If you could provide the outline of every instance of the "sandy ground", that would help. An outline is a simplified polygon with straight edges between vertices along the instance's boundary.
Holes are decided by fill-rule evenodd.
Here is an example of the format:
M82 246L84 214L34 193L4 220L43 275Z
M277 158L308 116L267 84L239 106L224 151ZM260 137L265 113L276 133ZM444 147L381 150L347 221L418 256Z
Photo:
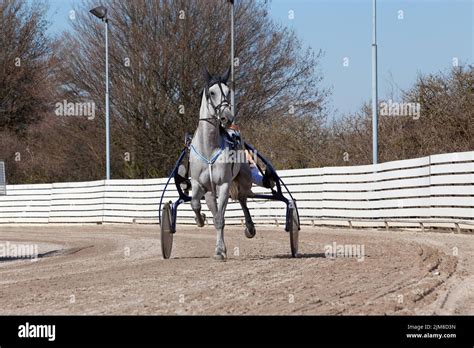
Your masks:
M39 246L40 257L37 261L0 258L0 314L262 314L474 314L474 235L426 232L331 229L310 227L303 228L300 234L300 258L290 259L289 237L281 228L257 226L257 235L253 240L246 239L241 227L226 227L226 240L229 258L226 263L212 260L215 241L213 228L209 226L202 228L179 226L170 260L162 260L158 226L128 225L107 225L101 226L0 226L0 243L33 243ZM363 247L363 258L343 256L327 257L325 246L341 246Z

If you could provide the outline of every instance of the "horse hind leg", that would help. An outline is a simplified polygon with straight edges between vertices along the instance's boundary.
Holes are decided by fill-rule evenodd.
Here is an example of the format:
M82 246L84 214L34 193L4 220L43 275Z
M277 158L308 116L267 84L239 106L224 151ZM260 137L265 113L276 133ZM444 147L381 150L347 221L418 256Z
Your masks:
M203 227L205 224L205 215L201 213L201 199L204 193L204 191L197 181L193 180L192 185L192 193L191 206L196 215L195 220L196 222L198 227Z
M252 187L251 170L248 164L242 164L239 173L232 183L231 190L231 197L236 200L238 200L242 208L244 214L246 227L245 234L247 238L253 238L256 233L256 229L247 205L247 198L253 196L253 192L251 190Z
M244 214L246 227L245 230L245 236L250 239L256 236L256 229L247 205L247 197L240 197L239 200L241 206Z

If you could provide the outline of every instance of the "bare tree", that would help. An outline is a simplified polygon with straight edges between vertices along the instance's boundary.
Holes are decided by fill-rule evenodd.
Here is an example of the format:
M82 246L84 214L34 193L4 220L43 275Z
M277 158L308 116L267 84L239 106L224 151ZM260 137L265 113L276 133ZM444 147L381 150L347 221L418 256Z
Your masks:
M208 0L114 1L103 1L109 10L111 54L111 103L114 177L139 177L162 176L172 165L181 146L185 132L193 132L197 125L199 106L203 89L202 71L207 67L211 72L221 72L228 68L230 61L230 16L228 3L224 0ZM295 33L274 23L268 16L266 3L249 0L236 1L236 87L238 118L247 140L262 146L262 152L271 149L266 140L272 124L292 120L291 127L298 126L297 119L307 124L310 118L316 125L323 122L327 91L318 86L322 76L316 71L319 55L303 48ZM76 11L82 14L75 23L73 32L64 39L62 72L66 92L73 98L89 98L99 105L99 116L103 115L103 93L104 49L103 26L94 18L84 14L96 2L88 1ZM279 155L299 156L301 149L297 147ZM130 154L131 162L123 161L126 153ZM303 165L308 163L300 160L293 165ZM102 117L97 126L103 127Z
M406 91L401 91L402 99L397 102L406 103L418 103L420 108L419 115L406 114L402 115L379 115L379 158L380 162L420 157L440 153L474 151L474 70L473 66L467 65L452 68L448 73L439 72L435 74L419 75L415 84ZM345 116L334 121L330 134L330 139L326 144L324 151L327 155L326 161L322 161L317 165L354 165L371 163L371 140L372 134L371 109L366 103L360 111L354 114Z
M51 50L49 44L49 40L45 37L44 32L47 24L44 19L46 7L42 2L36 2L30 5L24 0L0 0L0 131L9 130L23 136L29 125L37 123L48 109L51 92L50 76L51 76L50 64Z
M53 45L50 39L45 36L47 25L45 18L47 7L44 2L30 2L23 0L0 0L0 137L1 141L0 152L0 158L5 159L7 167L7 178L10 183L35 181L45 179L41 177L34 177L27 173L34 164L42 167L43 163L37 163L34 157L28 133L32 127L39 125L52 108L52 103L56 94L56 86L53 67Z

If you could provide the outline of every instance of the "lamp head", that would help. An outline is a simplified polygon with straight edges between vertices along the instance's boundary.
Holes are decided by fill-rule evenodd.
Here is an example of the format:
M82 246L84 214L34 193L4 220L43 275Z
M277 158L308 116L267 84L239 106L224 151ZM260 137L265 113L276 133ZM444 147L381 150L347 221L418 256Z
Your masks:
M98 7L91 9L90 12L91 13L98 18L104 20L106 20L107 14L107 8L103 6L98 6Z

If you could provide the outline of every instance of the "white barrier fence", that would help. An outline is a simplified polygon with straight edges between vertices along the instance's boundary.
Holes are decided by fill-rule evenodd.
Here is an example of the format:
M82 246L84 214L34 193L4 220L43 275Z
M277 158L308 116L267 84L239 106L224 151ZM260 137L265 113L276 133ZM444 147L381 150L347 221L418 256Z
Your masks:
M474 229L474 152L465 152L429 156L421 158L383 163L376 165L318 168L278 171L297 201L302 224L331 224L352 226L415 226L420 227L443 226ZM119 180L28 185L7 185L7 196L0 196L0 223L158 223L158 202L167 179L163 179ZM256 223L283 224L285 219L284 203L249 199L249 207ZM226 224L242 224L243 215L238 202L229 202L226 215ZM182 204L178 212L178 223L194 224L194 215L189 204ZM171 182L165 200L175 200L178 194ZM204 202L202 211L211 217ZM254 188L254 192L265 192L259 188Z

